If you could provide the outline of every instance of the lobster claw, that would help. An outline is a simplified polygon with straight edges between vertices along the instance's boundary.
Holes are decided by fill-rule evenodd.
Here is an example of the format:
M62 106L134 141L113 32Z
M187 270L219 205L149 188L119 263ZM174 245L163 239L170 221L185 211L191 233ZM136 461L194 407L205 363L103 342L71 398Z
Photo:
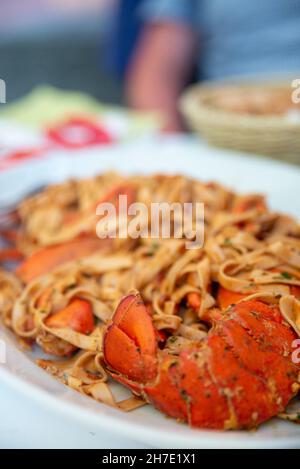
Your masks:
M157 346L155 330L150 316L139 294L133 293L123 298L116 310L111 323L107 329L104 338L104 358L109 367L121 374L123 377L141 384L150 382L157 376Z
M283 411L290 400L299 390L298 377L299 367L290 360L291 347L295 334L282 321L278 321L278 308L257 300L245 300L223 312L217 309L213 310L209 319L212 325L205 342L190 344L175 357L167 348L161 350L157 348L155 330L148 312L139 294L130 294L121 301L104 336L104 357L111 371L112 377L168 415L183 421L188 421L192 426L205 428L224 429L252 428Z

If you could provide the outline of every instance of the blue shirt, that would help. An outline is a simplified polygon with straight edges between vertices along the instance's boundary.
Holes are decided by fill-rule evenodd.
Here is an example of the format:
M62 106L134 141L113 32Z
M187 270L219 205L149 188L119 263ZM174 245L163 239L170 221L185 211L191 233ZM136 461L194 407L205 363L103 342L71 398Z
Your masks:
M159 22L168 21L188 24L199 33L199 77L206 79L220 79L238 76L285 74L298 78L300 74L300 0L144 0L141 11L143 19L147 22Z

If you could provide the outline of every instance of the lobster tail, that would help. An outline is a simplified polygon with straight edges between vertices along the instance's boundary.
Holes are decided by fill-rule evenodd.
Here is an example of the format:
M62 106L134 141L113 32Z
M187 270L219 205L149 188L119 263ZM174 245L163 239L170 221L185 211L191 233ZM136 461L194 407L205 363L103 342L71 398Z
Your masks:
M124 298L117 308L112 323L108 328L104 338L104 357L115 378L142 396L160 410L173 417L188 422L193 426L205 428L224 429L252 428L283 411L288 403L298 390L298 377L299 367L291 361L292 344L295 335L291 328L284 323L277 307L255 300L243 301L224 312L213 315L213 324L206 339L200 343L191 342L177 354L173 354L168 348L161 350L156 346L156 334L150 315L138 294L131 294Z

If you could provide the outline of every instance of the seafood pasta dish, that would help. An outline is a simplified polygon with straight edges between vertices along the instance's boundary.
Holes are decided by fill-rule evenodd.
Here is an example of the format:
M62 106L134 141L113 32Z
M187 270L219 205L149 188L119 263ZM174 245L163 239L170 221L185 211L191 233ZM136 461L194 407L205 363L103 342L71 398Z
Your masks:
M128 412L148 403L167 415L195 427L215 429L252 429L275 416L297 422L300 415L289 410L289 404L296 399L300 385L300 225L292 217L269 210L265 197L259 194L241 195L215 182L202 182L179 175L124 176L114 173L104 173L90 179L74 180L46 188L41 192L22 201L1 233L3 247L0 253L0 313L3 324L13 332L22 346L40 350L38 365L66 385L88 397ZM160 231L153 236L148 215L153 204L174 207L201 204L205 209L193 217L189 234L178 230L180 213L172 209L169 214L170 229L167 237ZM118 402L111 389L113 379L131 390L131 397ZM204 237L201 243L191 246L198 225L202 225ZM125 198L128 207L139 207L138 221L132 210L125 214L122 205Z

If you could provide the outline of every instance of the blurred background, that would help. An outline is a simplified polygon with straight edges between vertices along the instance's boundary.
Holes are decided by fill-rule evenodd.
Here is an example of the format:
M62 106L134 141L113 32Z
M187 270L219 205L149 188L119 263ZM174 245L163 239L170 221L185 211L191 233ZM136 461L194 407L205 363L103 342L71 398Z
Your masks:
M1 0L0 59L0 76L7 82L7 101L10 102L24 95L37 85L44 84L50 84L67 90L79 90L89 93L104 102L121 102L121 87L117 74L113 72L113 64L108 52L108 42L113 43L112 30L115 26L114 17L117 0Z
M0 77L7 83L7 103L11 104L40 85L51 85L65 91L76 90L95 98L103 104L122 105L141 111L159 111L163 119L163 130L175 132L191 128L214 144L266 154L291 152L297 160L300 150L299 124L300 120L299 104L291 101L291 83L300 77L300 0L253 0L249 3L243 0L147 0L1 0L0 59ZM282 137L269 149L270 142L277 136L278 128L265 134L266 142L262 147L256 148L257 125L263 126L263 120L257 121L253 129L247 120L247 136L241 135L240 141L232 143L232 129L228 135L217 114L210 123L206 112L208 103L216 110L230 112L232 117L238 114L237 126L241 115L254 116L284 116ZM217 94L194 94L178 107L179 100L186 87L196 82L237 84L246 79L251 82L261 78L275 82L283 77L286 89L267 94L262 90L243 90L237 94L235 89L218 90ZM202 107L196 109L193 103L201 101ZM287 148L288 143L292 138L292 148Z

